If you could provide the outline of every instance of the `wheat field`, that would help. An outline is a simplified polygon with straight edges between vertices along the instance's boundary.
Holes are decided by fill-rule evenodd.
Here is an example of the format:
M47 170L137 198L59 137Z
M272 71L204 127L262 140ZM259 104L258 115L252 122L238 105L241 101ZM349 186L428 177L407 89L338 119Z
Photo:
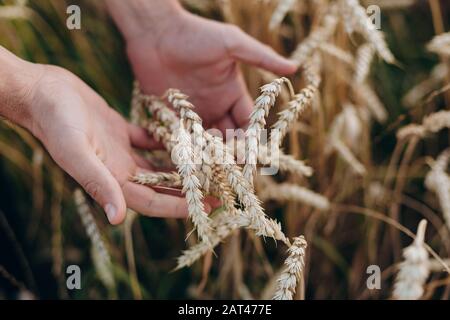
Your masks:
M52 160L40 143L26 131L2 120L0 126L0 299L184 299L446 299L450 293L450 178L448 174L450 113L450 6L446 1L430 0L184 0L186 9L208 18L234 24L298 64L300 70L288 79L254 68L243 66L246 83L256 102L242 140L223 141L206 130L187 95L173 87L160 97L144 95L133 78L121 38L100 1L74 1L83 8L84 29L73 33L58 26L65 21L67 1L51 0L21 1L0 0L0 44L26 60L63 66L78 75L129 120L141 126L162 143L165 150L144 154L154 165L172 163L172 170L134 176L133 181L151 187L168 187L182 190L189 203L189 219L181 220L147 218L129 210L125 223L116 227L109 225L102 211ZM66 288L66 266L78 264L83 271L82 290L72 291ZM204 211L203 198L217 197L221 204L209 215ZM263 176L260 169L271 165L273 150L277 151L277 174ZM381 10L380 29L374 29L369 11L372 5ZM266 132L272 149L261 143L261 132ZM191 164L190 158L201 156L200 163Z

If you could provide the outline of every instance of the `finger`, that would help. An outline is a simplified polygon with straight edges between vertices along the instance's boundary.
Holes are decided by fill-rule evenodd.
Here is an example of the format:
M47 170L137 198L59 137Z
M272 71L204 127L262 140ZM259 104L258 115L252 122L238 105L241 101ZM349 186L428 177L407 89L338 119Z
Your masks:
M149 161L139 154L135 152L132 152L132 155L133 159L137 165L138 166L145 169L150 170L154 169L153 168Z
M207 203L212 209L216 209L223 205L220 200L220 199L217 198L212 196L206 196L205 199L205 203Z
M248 92L245 86L243 86L241 95L231 109L231 113L233 120L239 128L246 128L248 124L251 113L253 110L254 105L253 101Z
M294 73L297 69L297 65L292 61L283 57L277 53L270 47L262 43L245 33L239 28L235 26L227 27L224 37L227 48L231 56L235 59L270 71L279 74L285 75Z
M95 201L101 205L104 210L110 223L115 225L123 222L126 214L126 203L120 186L118 182L98 157L91 151L89 147L86 147L84 152L82 148L74 148L73 152L66 152L67 159L70 159L69 163L62 163L61 167L79 183L83 188Z
M188 214L188 206L185 198L176 197L171 195L159 194L150 188L140 185L135 184L131 182L127 182L124 186L123 189L128 206L134 210L142 214L153 217L176 218L185 218Z
M226 115L213 126L222 132L222 133L226 133L226 130L229 129L235 129L236 127L236 125L231 116L232 115Z
M150 136L146 130L135 125L131 124L129 124L128 129L130 137L130 140L133 147L141 149L163 149L163 145L155 140L154 138Z

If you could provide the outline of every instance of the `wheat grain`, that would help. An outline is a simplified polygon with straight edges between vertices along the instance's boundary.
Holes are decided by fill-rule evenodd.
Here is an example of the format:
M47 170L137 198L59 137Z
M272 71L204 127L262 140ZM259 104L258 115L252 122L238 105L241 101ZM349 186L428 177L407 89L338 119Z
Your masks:
M296 0L283 0L279 1L276 8L271 17L269 24L269 30L273 30L279 27L281 24L283 20L288 13L294 6L296 2Z
M131 180L136 183L144 185L155 186L178 187L182 186L182 180L179 174L174 172L170 173L162 172L150 173L141 173L131 178Z
M335 32L338 20L331 12L324 17L322 25L315 30L312 31L309 36L300 43L295 50L291 55L291 59L297 63L300 66L306 63L311 57L319 46L327 41L333 34Z
M285 78L281 78L275 80L268 84L267 84L260 88L261 95L256 99L254 109L250 116L249 126L246 132L246 154L245 165L243 171L244 178L253 184L253 178L256 168L261 131L265 128L266 123L265 119L268 115L270 110L274 105L277 97L281 92L283 83L289 82L289 80Z
M367 107L372 115L373 115L378 122L383 123L387 120L388 115L385 107L378 97L377 95L371 87L365 83L353 86L354 91L358 99L362 102L361 104Z
M367 15L366 11L357 0L340 0L339 4L347 32L351 34L354 31L361 33L368 42L372 44L379 56L387 62L392 64L395 63L395 59L387 45L382 32L376 29Z
M426 129L421 125L414 124L410 124L406 126L399 129L396 134L398 140L403 140L408 139L414 137L424 137L426 133Z
M305 265L305 253L307 246L307 242L303 236L295 237L292 246L288 250L289 257L285 261L286 268L277 281L277 289L274 295L273 300L293 300L294 295L296 291L297 286L303 276L303 273Z
M440 34L434 37L427 46L427 49L432 52L444 57L450 57L450 32Z
M321 80L319 70L320 62L318 57L316 54L312 59L307 62L304 67L304 73L306 78L307 86L294 96L294 99L290 101L287 108L279 113L279 118L272 127L272 130L270 136L270 143L272 147L276 147L281 146L283 139L292 123L312 104L313 99L317 92Z
M270 155L268 145L260 145L258 149L258 162L262 165L269 165L273 168L279 169L282 173L292 173L300 177L302 176L311 177L314 171L313 168L307 165L304 161L295 159L293 156L286 154L280 149L278 152L278 156L275 158ZM243 150L245 142L242 140L237 140L237 150Z
M74 190L74 198L77 208L77 210L87 234L91 242L91 251L95 269L101 281L108 289L112 289L115 287L115 283L112 268L111 258L93 216L84 196L82 191L79 189Z
M238 209L234 209L234 213L230 215L229 212L224 211L212 220L211 226L216 231L211 236L211 247L201 242L188 249L183 251L181 256L177 257L177 270L186 267L190 266L207 253L210 249L215 247L232 234L232 232L240 228L245 228L250 229L260 234L261 232L261 228L257 227L253 224L249 215ZM275 221L267 218L265 224L268 225L271 230L275 230L276 236L281 239L284 235L282 233L280 224ZM284 242L289 246L289 240L285 239Z
M436 193L439 200L440 205L442 209L444 218L448 229L450 230L450 178L446 172L450 156L450 149L447 149L439 155L425 179L425 186L430 190Z
M319 45L320 50L327 54L336 58L343 62L352 67L355 65L355 60L352 54L334 45L327 42L324 42Z
M436 112L429 115L424 118L421 125L417 124L410 124L398 130L397 137L399 140L414 137L412 136L421 138L426 136L429 133L436 133L441 130L445 128L450 128L450 111L443 110Z
M404 261L400 264L398 273L396 277L393 298L399 300L416 300L421 298L424 291L423 287L430 272L429 266L428 253L424 245L424 241L425 231L427 223L426 220L422 220L419 225L416 238L412 245L404 249L403 253Z
M375 0L377 1L371 0L365 0L364 3L368 5L376 5L382 9L383 10L393 10L404 9L413 5L418 2L416 1L418 0Z
M338 138L332 138L330 142L331 145L342 158L344 161L348 163L350 167L354 170L354 172L362 176L366 175L367 171L363 164L357 159L349 148Z
M422 124L426 130L432 133L435 133L445 128L450 128L450 111L446 111L444 110L432 114L428 116L423 120L423 124Z
M210 222L208 216L204 210L203 195L200 189L200 184L199 179L195 176L196 170L196 166L194 162L193 148L192 147L191 138L186 130L182 119L178 132L177 137L178 142L174 148L173 153L177 163L178 171L183 180L183 192L186 196L188 207L189 215L197 231L199 238L208 245L211 245L210 234Z
M253 188L243 176L240 170L236 165L234 160L227 148L218 137L213 137L207 134L206 138L216 145L216 154L217 159L222 159L222 166L227 176L228 182L236 194L238 199L244 206L246 210L245 213L249 215L251 223L248 227L256 231L256 234L260 236L268 236L288 244L289 242L285 235L267 219L258 199L255 195Z
M323 211L329 210L330 206L329 200L325 197L309 189L293 184L288 183L284 183L278 184L272 183L259 192L258 193L261 200L265 201L269 200L273 200L283 202L291 201L298 202L305 204Z
M371 43L365 43L358 49L356 58L355 67L354 82L359 84L365 82L370 72L370 67L375 53L375 49Z
M445 79L447 75L448 71L447 65L445 63L441 63L436 65L431 72L430 77L421 82L409 90L403 98L402 101L403 104L408 107L413 107L418 103L427 95L438 87Z

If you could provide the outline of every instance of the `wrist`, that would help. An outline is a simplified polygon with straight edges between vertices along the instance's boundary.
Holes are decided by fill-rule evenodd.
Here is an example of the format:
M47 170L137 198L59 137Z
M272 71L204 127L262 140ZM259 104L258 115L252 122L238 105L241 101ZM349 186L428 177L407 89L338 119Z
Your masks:
M182 7L177 0L131 0L127 1L119 0L106 0L107 8L116 24L127 42L144 35L148 36L152 35L156 38L181 17L186 12Z
M0 115L14 123L23 127L31 131L33 124L33 97L36 86L43 72L43 66L25 61L19 58L0 46L0 63L3 67L0 71L0 78L7 80L0 83Z

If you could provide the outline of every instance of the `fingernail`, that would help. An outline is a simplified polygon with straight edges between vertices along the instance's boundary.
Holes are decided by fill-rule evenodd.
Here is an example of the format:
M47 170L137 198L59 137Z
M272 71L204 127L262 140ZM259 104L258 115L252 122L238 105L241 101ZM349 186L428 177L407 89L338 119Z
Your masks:
M108 219L111 224L117 214L117 210L115 206L109 203L105 205L104 209L106 213Z

